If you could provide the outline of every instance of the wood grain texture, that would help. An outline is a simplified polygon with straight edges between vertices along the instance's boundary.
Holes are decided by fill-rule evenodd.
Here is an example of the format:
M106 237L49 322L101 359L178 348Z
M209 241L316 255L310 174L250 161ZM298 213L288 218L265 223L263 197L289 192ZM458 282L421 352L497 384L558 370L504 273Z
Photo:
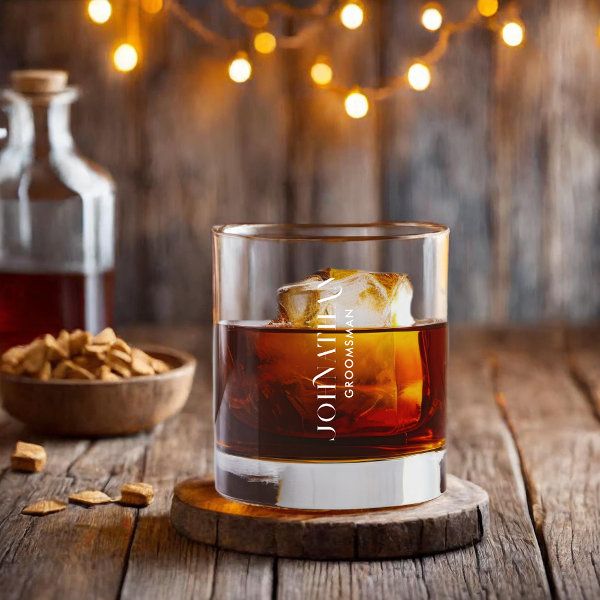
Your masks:
M365 27L352 33L334 23L312 39L305 49L256 58L255 78L240 87L225 77L227 55L205 45L164 14L143 17L143 62L130 76L116 73L110 63L110 51L124 30L123 11L117 8L111 21L102 28L89 23L78 0L4 0L0 5L0 80L14 67L58 67L68 69L85 94L75 109L74 129L84 154L109 168L118 184L120 236L117 275L117 314L119 321L208 322L211 314L209 225L220 222L295 221L367 221L377 219L426 219L448 223L452 230L450 273L450 316L457 321L536 321L544 318L589 319L600 315L599 205L600 163L598 148L600 55L595 42L600 6L588 0L521 0L528 38L523 48L511 49L499 44L494 33L479 29L457 36L435 71L431 89L421 94L406 90L373 105L367 118L357 121L345 117L340 96L311 88L306 71L318 53L330 54L337 79L344 84L373 85L404 72L411 59L432 47L434 35L417 26L421 0L372 2ZM216 0L185 0L185 5L227 36L236 36L241 29ZM474 2L451 0L444 5L449 19L462 19ZM276 23L280 31L293 30L294 24Z
M345 598L397 597L410 599L484 597L507 598L550 598L549 575L556 598L593 598L598 596L597 572L600 524L598 520L598 427L591 391L598 385L593 362L599 351L597 328L574 333L556 327L539 330L453 332L449 378L450 470L484 487L490 494L490 533L479 545L419 559L347 562L274 559L221 551L190 542L172 530L168 520L171 490L176 480L210 473L212 461L209 348L210 332L191 328L173 329L138 327L125 333L131 341L173 345L191 352L200 359L193 393L183 412L148 435L92 441L51 439L32 435L5 415L0 418L0 584L7 598L53 597L202 598L218 597ZM141 512L114 505L89 509L72 506L60 513L39 518L20 516L20 508L33 500L91 487L115 493L124 480L143 479L155 485L156 501ZM42 474L24 475L8 471L10 452L17 438L44 444L48 453L48 466ZM576 364L582 377L571 377Z
M490 533L478 546L416 560L323 564L310 561L279 560L278 595L287 598L356 597L365 598L394 596L409 599L482 597L515 598L550 598L550 593L542 557L529 515L524 485L515 445L494 401L494 392L488 352L489 337L486 332L469 331L467 335L454 331L451 335L451 360L449 374L449 438L450 442L449 467L451 471L480 485L490 494Z
M126 598L238 598L261 598L270 596L273 573L273 559L220 551L209 547L193 543L177 534L170 523L168 515L171 502L172 491L177 481L196 475L208 475L212 470L212 446L210 375L210 331L191 329L172 330L141 327L132 331L132 335L155 343L159 341L180 347L199 358L195 385L184 413L164 424L162 429L156 433L155 442L146 455L144 479L153 484L157 493L154 503L140 514L131 544L129 559L124 575L121 597Z
M599 491L600 487L600 423L590 400L571 375L564 347L564 336L552 336L547 333L531 336L514 333L497 342L496 391L498 401L516 442L525 474L530 509L550 573L552 589L558 598L591 598L600 595L600 579L597 567L600 561ZM593 387L593 370L589 382Z
M179 483L175 488L171 512L171 522L180 533L193 540L229 550L291 558L336 559L374 559L408 557L444 551L476 543L482 538L489 523L488 498L486 491L471 483L449 475L447 491L438 498L414 507L368 511L315 513L310 511L283 510L245 505L225 499L216 492L213 481L194 478Z

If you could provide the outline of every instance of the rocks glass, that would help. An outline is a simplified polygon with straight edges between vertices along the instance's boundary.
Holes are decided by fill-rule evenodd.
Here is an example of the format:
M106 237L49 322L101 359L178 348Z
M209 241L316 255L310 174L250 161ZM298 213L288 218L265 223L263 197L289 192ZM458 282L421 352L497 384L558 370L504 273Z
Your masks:
M380 223L361 225L229 225L213 227L215 480L218 493L241 502L300 509L362 509L413 504L433 499L445 490L445 416L446 396L448 227L427 223Z

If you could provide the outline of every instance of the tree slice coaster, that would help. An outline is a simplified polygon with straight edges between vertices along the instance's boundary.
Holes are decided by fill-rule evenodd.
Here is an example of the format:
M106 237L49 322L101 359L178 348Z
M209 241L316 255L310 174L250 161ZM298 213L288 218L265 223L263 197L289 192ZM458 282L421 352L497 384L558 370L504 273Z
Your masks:
M487 529L489 520L488 495L482 488L468 481L449 475L447 479L447 490L442 496L423 504L399 508L358 511L302 511L244 504L224 498L214 490L214 480L190 479L176 484L171 510L171 521L178 532L192 540L229 550L291 558L328 559L344 560L363 559L404 558L445 551L479 542Z

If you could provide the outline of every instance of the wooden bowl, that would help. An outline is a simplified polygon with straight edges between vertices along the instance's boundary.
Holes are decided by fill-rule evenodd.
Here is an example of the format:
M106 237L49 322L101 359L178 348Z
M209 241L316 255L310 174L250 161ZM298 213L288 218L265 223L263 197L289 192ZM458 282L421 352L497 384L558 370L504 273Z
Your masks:
M164 361L172 367L170 371L157 375L134 377L117 381L58 380L42 381L31 378L0 373L0 397L7 412L36 431L46 434L83 437L125 435L149 429L180 411L187 401L191 389L196 363L195 359L185 352L158 346L142 346L145 352Z

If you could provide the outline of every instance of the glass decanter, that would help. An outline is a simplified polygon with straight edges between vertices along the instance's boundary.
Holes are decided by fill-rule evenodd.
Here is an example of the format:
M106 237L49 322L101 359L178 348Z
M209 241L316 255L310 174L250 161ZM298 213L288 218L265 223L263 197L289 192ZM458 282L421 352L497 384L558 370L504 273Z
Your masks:
M45 332L56 334L61 329L83 328L96 332L111 322L113 285L115 234L115 197L113 180L107 172L82 156L75 146L70 129L70 106L78 97L77 89L67 86L67 73L63 71L16 71L11 74L12 87L2 92L3 107L8 114L8 140L0 152L0 349L27 341Z

